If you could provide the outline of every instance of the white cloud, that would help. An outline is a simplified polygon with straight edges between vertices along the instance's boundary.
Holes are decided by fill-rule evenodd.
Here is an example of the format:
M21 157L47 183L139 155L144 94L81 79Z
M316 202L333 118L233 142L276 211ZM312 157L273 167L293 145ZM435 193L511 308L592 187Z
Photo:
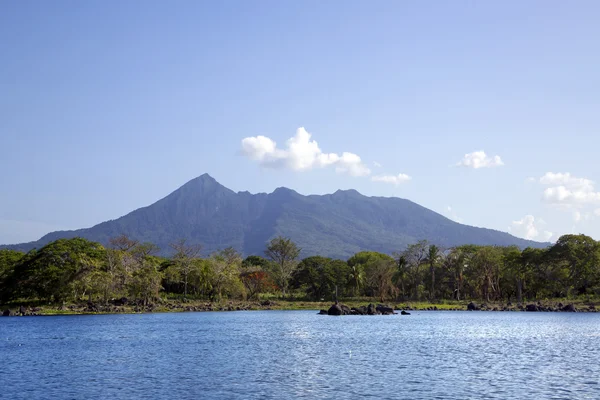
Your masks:
M498 155L491 157L487 155L484 151L476 151L471 153L465 154L462 160L455 165L458 166L466 167L475 169L496 167L505 165L501 159Z
M534 216L530 215L526 215L521 219L517 221L513 221L511 225L507 230L516 236L531 240L548 241L552 237L553 233L546 230L542 230L542 226L546 224L541 220L536 221Z
M574 222L578 222L581 221L582 217L582 216L581 212L576 210L575 212L574 210L573 216Z
M361 159L358 155L348 152L344 152L341 157L337 158L333 163L335 166L336 172L341 173L346 173L352 176L366 176L371 173L370 169L364 164L362 163Z
M394 175L382 175L374 176L370 179L375 182L382 182L397 185L404 183L413 179L409 176L401 173L402 174Z
M585 190L593 190L594 186L594 182L588 179L584 178L578 178L573 176L569 173L556 173L548 172L540 178L540 183L547 186L554 186L563 185L571 188Z
M346 173L352 176L365 176L371 173L370 169L364 164L358 155L348 152L344 152L340 155L333 153L323 153L315 139L311 141L311 134L301 127L296 130L296 135L286 141L286 149L278 148L276 142L266 136L247 137L242 140L242 152L251 159L266 167L277 168L287 168L296 171L304 171L316 168L335 167L337 173Z
M451 206L447 206L446 208L446 212L448 216L448 218L454 221L459 223L463 223L463 219L458 216Z
M380 162L374 161L373 162L374 167L381 168L382 166L382 164L378 163Z
M595 191L595 185L592 180L585 178L580 178L573 176L569 173L555 173L549 172L540 178L540 183L545 186L549 186L544 191L542 197L546 203L563 206L568 208L575 207L580 207L586 204L600 204L600 192Z

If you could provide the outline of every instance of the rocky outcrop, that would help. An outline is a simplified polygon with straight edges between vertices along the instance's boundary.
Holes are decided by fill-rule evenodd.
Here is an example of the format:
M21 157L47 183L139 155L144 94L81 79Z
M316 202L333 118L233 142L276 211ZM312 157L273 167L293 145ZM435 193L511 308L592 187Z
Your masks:
M540 310L536 304L527 304L525 310L529 312L536 312Z
M393 309L394 308L388 307L380 304L376 306L376 310L379 314L384 315L391 315L396 314Z
M577 311L574 305L572 304L567 304L569 305L565 305L562 309L562 311L569 312L575 312Z
M327 313L329 315L338 316L343 315L343 311L340 305L338 304L333 304L329 309Z
M324 314L337 316L344 315L390 315L397 314L392 307L381 304L376 305L370 304L366 307L364 306L349 308L347 305L339 304L334 304L326 311L322 310L317 314L321 315L325 315Z
M471 302L467 305L467 310L470 311L476 311L480 309L475 303Z

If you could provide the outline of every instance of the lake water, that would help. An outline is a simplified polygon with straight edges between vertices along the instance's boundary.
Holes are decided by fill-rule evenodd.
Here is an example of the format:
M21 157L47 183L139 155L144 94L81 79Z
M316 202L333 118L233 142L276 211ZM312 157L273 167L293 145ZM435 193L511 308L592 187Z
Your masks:
M312 311L251 311L227 312L0 318L0 399L284 399L291 398L454 399L483 398L555 399L600 398L600 314L479 312L414 312L409 316L320 316Z

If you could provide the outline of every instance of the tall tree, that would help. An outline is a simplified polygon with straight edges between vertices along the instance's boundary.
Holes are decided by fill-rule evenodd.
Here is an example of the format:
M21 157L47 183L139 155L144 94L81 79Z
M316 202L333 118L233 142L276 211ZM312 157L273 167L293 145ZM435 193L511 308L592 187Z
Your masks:
M428 243L426 240L422 240L414 244L409 245L402 254L406 262L408 275L410 276L413 284L413 297L416 298L419 296L419 289L420 267L427 258Z
M429 265L430 271L431 284L430 289L430 299L435 299L435 271L436 267L440 260L442 256L442 254L440 250L437 246L433 244L429 246L427 254L427 261Z
M239 253L231 247L225 249L213 254L210 259L210 265L212 270L211 279L211 287L210 299L213 300L220 299L227 284L231 284L235 278L237 281L239 274L239 269L242 259Z
M265 252L265 254L272 262L271 268L274 279L279 286L282 292L282 295L285 297L290 280L297 268L298 264L298 259L301 249L289 238L278 236L270 241Z
M174 251L173 260L183 280L184 288L184 299L187 299L188 291L188 282L190 274L195 264L193 261L199 254L201 250L201 245L197 244L188 245L185 239L181 239L170 245Z

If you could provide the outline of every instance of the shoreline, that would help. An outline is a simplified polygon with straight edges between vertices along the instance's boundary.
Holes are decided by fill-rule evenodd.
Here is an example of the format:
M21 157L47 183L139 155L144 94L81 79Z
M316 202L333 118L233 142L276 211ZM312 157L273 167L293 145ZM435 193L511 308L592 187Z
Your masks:
M1 316L45 316L78 315L125 314L161 313L171 312L260 311L277 310L281 311L302 310L311 310L325 315L334 303L328 302L295 301L285 300L241 301L220 302L164 300L160 302L145 305L138 303L129 303L124 299L120 301L112 301L107 304L88 302L58 305L47 304L43 305L12 304L0 306ZM448 303L408 302L391 302L381 303L377 301L350 300L338 303L349 311L343 315L363 315L357 311L366 308L371 304L374 306L383 305L395 311L399 314L403 311L476 311L509 312L596 312L600 308L600 304L592 301L587 302L574 300L557 299L552 301L528 302L514 304L510 303L488 303L476 301L465 301Z

